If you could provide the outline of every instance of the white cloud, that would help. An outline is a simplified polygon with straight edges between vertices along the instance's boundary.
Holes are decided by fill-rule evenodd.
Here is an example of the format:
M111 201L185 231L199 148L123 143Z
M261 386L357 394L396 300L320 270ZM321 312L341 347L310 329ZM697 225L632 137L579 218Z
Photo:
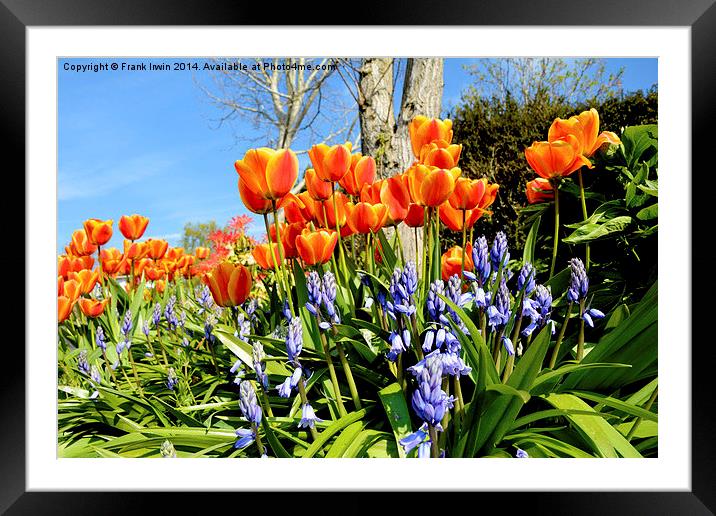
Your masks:
M72 167L61 167L58 172L58 200L62 201L94 197L109 193L115 190L164 172L171 168L177 162L176 158L170 158L165 154L161 155L153 153L135 157L122 161L116 161L100 165L95 168L82 170Z

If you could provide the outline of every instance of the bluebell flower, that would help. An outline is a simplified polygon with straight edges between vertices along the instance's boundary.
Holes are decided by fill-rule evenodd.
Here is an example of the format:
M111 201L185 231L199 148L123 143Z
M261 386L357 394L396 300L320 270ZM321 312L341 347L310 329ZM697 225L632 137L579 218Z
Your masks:
M392 362L396 361L399 354L407 350L410 346L411 339L409 331L406 329L401 332L396 331L392 331L388 338L391 347L386 356Z
M529 456L527 452L519 448L518 447L515 456L517 458L529 458Z
M87 360L87 350L81 350L78 356L78 368L81 373L85 375L89 375L90 370L90 366Z
M472 297L474 301L476 307L483 309L490 305L490 298L491 294L489 291L485 292L485 290L476 283L473 283L473 295Z
M514 355L515 354L515 350L512 342L510 338L509 339L506 335L502 335L502 343L505 349L510 356Z
M144 321L142 327L142 331L146 337L149 337L150 330L149 325L149 321Z
M322 422L323 420L317 417L312 407L309 403L304 403L302 409L302 417L298 425L299 428L315 428L315 422Z
M570 302L578 302L586 297L588 292L589 282L583 262L578 258L572 258L569 263L571 271L570 281L567 293L567 297Z
M101 384L101 374L98 368L94 365L92 365L90 371L90 377L91 381L98 385Z
M467 376L472 370L462 359L458 352L448 352L446 353L441 353L440 357L442 361L443 373L452 376Z
M168 370L166 384L168 389L173 391L175 387L179 382L179 380L174 369L170 367Z
M518 293L524 289L524 296L526 297L534 291L535 287L535 270L531 263L527 262L523 265L517 280L517 285Z
M168 300L164 310L164 316L167 322L169 329L174 330L178 326L179 322L174 309L176 302L176 296L172 295Z
M321 296L323 305L327 313L332 324L340 324L340 317L335 307L335 301L337 293L337 287L335 277L330 271L324 273L322 281Z
M213 304L213 299L210 292L208 286L204 285L201 289L198 296L197 300L200 306L198 313L201 314L203 311L211 309Z
M95 342L98 348L99 347L104 353L106 350L106 340L103 328L99 326L98 325L95 338Z
M435 321L439 320L439 316L445 311L445 302L439 295L445 295L445 286L442 280L438 279L431 283L426 302L430 318Z
M251 332L251 322L248 320L243 312L239 312L237 316L237 325L236 325L238 329L234 331L234 336L246 341L248 336Z
M264 390L268 390L268 377L265 371L266 365L264 362L265 357L263 345L258 340L252 343L252 352L253 364L257 381L262 386Z
M239 386L239 405L244 418L257 425L261 424L262 412L258 402L255 390L250 381L242 381Z
M216 338L213 333L213 329L216 322L216 317L212 312L208 312L204 324L204 337L206 341L212 344L215 342Z
M159 325L161 318L161 305L157 302L154 306L154 307L151 320L152 320L153 325L155 328Z
M418 387L414 392L411 401L412 408L420 418L427 423L432 426L442 430L440 422L447 410L453 406L454 399L452 396L448 397L446 393L441 389L443 368L441 358L434 355L425 361L425 364L418 377Z
M128 340L128 337L131 331L133 326L132 321L132 315L130 310L127 310L125 313L122 324L120 329L121 333L125 338L125 340Z
M289 362L296 364L298 363L298 355L302 352L303 338L303 332L301 320L299 317L293 317L290 321L286 338L286 346Z
M542 285L536 285L535 294L534 298L525 300L522 313L523 317L529 317L532 321L523 329L522 334L526 336L531 335L535 329L543 327L547 324L554 322L550 319L552 304L552 297L549 288ZM554 326L552 323L552 330L554 334Z
M282 312L283 315L286 320L289 321L291 320L293 316L292 315L288 301L289 300L285 300Z
M417 310L413 302L411 293L417 286L417 276L413 277L415 270L409 268L407 273L396 268L392 274L389 289L392 299L392 303L390 307L389 314L395 319L395 312L403 314L409 317ZM405 283L409 281L409 285Z
M405 437L398 442L404 449L406 455L410 453L415 447L422 447L423 444L427 442L428 446L428 458L430 451L430 441L428 431L427 423L423 423L417 431ZM420 448L419 449L419 457L420 455Z
M312 270L308 275L307 282L308 301L306 305L307 310L314 316L318 316L320 312L320 306L322 302L322 294L321 290L322 284L319 274Z
M237 429L235 433L238 438L233 447L237 449L242 449L248 446L254 442L256 437L253 428L249 429Z
M509 260L510 256L508 248L507 238L504 232L500 231L495 236L492 247L490 251L490 256L493 270L496 272L500 267L505 268Z
M408 296L412 296L417 290L418 284L416 265L414 261L408 261L405 265L403 272L402 279L404 285L407 292Z
M587 307L582 315L582 318L590 327L594 327L593 319L600 319L605 317L604 313L597 309Z
M255 313L258 307L258 302L255 298L251 298L246 304L244 310L251 320L257 319Z
M491 271L490 254L487 241L484 236L480 236L474 243L472 250L472 255L477 282L478 281L482 287L490 276Z
M495 296L494 302L487 309L487 314L490 326L494 329L498 327L506 325L509 320L511 312L510 309L510 298L509 291L506 284L505 278L503 277Z

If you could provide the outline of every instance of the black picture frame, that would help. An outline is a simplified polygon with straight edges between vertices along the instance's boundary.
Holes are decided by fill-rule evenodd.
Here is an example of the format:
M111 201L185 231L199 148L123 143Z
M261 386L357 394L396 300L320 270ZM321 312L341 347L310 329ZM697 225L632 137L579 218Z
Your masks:
M711 120L716 110L716 7L713 0L654 0L647 2L632 0L589 2L585 0L524 2L517 0L484 1L418 0L390 4L366 0L355 17L341 17L355 23L387 25L569 25L614 26L691 26L692 116L692 168L714 169L708 158L716 138L716 125ZM335 24L338 12L334 3L295 4L292 11L284 7L267 10L265 3L222 0L209 3L198 0L0 0L0 51L2 55L2 77L0 81L3 142L7 155L14 157L15 197L26 188L17 171L25 169L25 86L26 28L30 26L148 25L242 25L260 22L273 24ZM669 324L682 324L691 317L692 337L686 331L684 341L667 345L686 346L693 344L692 381L692 492L548 493L480 493L472 495L514 512L546 508L553 514L712 514L716 509L716 468L713 415L716 406L710 381L716 358L716 348L705 332L715 260L709 253L698 254L693 245L690 263L707 301L699 303L694 290L690 311L674 315ZM0 511L9 514L111 514L150 510L152 500L162 504L161 511L185 513L196 502L207 508L205 495L174 493L159 500L159 494L130 495L123 493L27 493L25 487L25 355L16 338L12 367L5 367L0 378L0 403L7 418L0 427L0 479ZM695 187L694 176L687 171L676 171L692 182L692 235L711 235L709 187ZM212 495L211 505L225 502L238 511L245 504L240 495ZM5 313L15 316L21 303L19 275L15 275L15 296L8 300ZM25 228L16 222L4 235L16 242L19 250ZM431 499L425 494L411 498L424 512ZM20 255L1 259L7 267L19 268ZM32 299L26 302L25 325L30 323ZM683 249L683 262L689 262L689 249ZM319 499L312 497L310 504L318 511ZM401 497L401 505L410 503L407 497ZM664 264L677 269L684 264Z

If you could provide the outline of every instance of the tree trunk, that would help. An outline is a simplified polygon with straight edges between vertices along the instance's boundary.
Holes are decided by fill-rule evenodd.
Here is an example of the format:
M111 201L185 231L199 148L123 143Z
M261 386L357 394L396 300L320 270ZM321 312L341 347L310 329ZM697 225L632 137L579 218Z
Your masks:
M359 73L359 109L361 128L362 150L364 154L373 156L376 160L379 177L387 177L406 171L415 160L409 138L408 125L415 116L440 117L443 88L443 58L408 58L399 113L396 121L393 109L393 100L395 89L393 78L393 58L367 58L362 61ZM420 254L417 249L413 230L402 223L398 226L406 260L418 261ZM418 244L422 247L422 232L418 231ZM385 234L391 240L393 232L390 228Z

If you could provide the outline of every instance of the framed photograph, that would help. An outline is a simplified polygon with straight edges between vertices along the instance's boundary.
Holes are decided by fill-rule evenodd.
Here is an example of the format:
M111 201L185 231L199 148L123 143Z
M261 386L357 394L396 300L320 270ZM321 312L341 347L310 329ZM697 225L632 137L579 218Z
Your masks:
M710 263L691 260L693 225L710 219L691 188L693 161L712 135L715 8L707 1L689 3L676 13L666 4L621 3L593 9L583 3L525 11L518 3L442 6L435 17L384 7L380 25L244 25L262 14L252 5L235 14L227 2L208 9L165 2L102 7L79 0L56 3L5 1L2 11L7 143L26 172L26 341L23 371L16 358L4 379L3 402L13 416L3 428L4 478L0 508L10 514L92 512L110 502L117 512L140 509L142 500L125 491L467 491L497 498L514 491L512 506L532 507L536 496L560 515L647 512L711 514L715 506L708 368L716 352L694 331L705 304L691 299L691 271L706 277ZM311 19L281 15L274 23L316 23Z

